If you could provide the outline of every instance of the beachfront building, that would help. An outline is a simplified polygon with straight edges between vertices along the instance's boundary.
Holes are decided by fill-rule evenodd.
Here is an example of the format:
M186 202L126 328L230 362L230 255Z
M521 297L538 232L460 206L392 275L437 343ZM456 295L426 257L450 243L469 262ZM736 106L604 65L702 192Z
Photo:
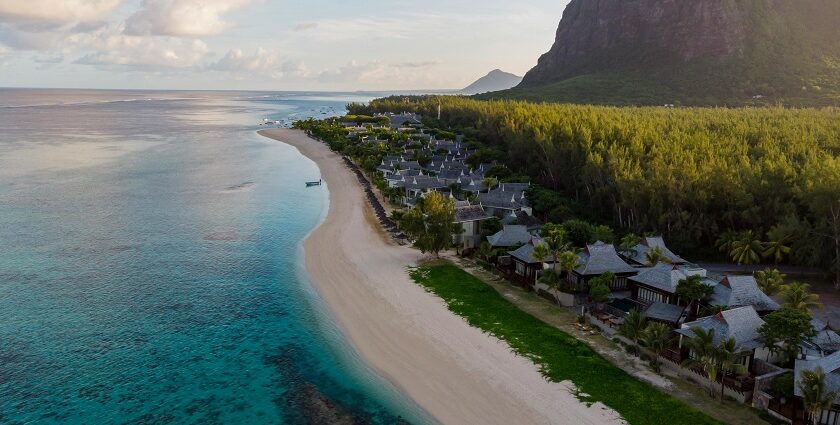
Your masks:
M492 217L484 211L483 207L479 204L472 204L467 201L456 201L456 217L455 222L461 225L463 231L453 235L453 246L459 246L463 249L477 249L482 240L481 235L481 222Z
M652 267L640 268L637 275L632 276L627 279L632 299L646 306L655 303L660 303L678 305L679 301L676 292L679 282L686 279L690 276L696 275L701 277L705 283L714 286L715 282L706 279L706 270L703 269L660 263Z
M762 316L779 309L779 304L766 295L759 287L753 276L727 275L714 288L714 293L708 302L710 305L721 306L729 308L734 308L746 306L751 306Z
M718 346L732 337L740 354L736 360L737 363L743 365L748 373L742 376L731 374L717 377L718 381L723 382L725 389L725 394L741 402L746 402L751 399L755 388L755 375L757 362L771 356L771 352L762 344L758 331L765 322L759 316L753 307L747 306L724 311L717 314L682 324L680 328L675 331L679 336L678 343L676 350L668 350L667 359L679 363L696 355L686 345L686 339L695 336L694 330L698 328L708 331L714 331L713 338L713 343ZM705 375L695 370L688 369L694 374L698 382L702 382L707 379Z
M770 353L762 344L758 331L761 326L765 323L751 305L728 310L690 322L684 323L676 332L680 335L679 346L683 353L683 358L694 355L684 349L684 338L694 337L694 329L699 328L707 331L714 330L714 344L719 345L730 338L734 338L737 347L744 352L739 357L738 362L751 370L756 355L766 356Z
M801 388L797 383L801 381L803 371L814 371L820 368L825 375L826 391L840 391L840 352L836 352L828 356L817 359L809 360L795 360L794 373L795 380L794 389L794 394L797 398L800 405L803 394ZM818 414L816 423L823 425L840 425L840 397L834 401L833 407L822 411ZM798 409L798 413L802 414L802 409Z
M649 265L647 259L648 253L653 249L660 249L662 254L671 264L678 265L684 265L689 263L671 251L666 245L662 236L654 236L652 237L644 237L639 244L627 251L621 252L622 257L631 264L642 266Z
M620 258L613 245L599 241L594 244L587 245L583 251L578 254L580 261L580 266L567 275L568 282L576 285L587 282L593 278L608 273L614 273L615 279L609 284L611 291L622 291L627 289L627 278L636 274L638 270L630 265Z
M505 225L500 231L495 234L488 236L487 240L493 248L511 248L526 244L531 241L533 235L528 230L526 226L520 225Z
M535 246L542 245L546 243L537 237L532 237L530 241L515 250L508 252L511 260L511 273L516 281L527 287L535 285L540 272L544 269L545 265L554 263L554 257L550 256L541 261L532 256Z

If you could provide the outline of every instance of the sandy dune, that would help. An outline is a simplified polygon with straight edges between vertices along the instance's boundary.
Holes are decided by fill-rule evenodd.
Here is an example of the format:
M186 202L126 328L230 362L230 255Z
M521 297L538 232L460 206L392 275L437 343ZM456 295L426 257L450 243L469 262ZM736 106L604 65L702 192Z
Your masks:
M326 220L305 242L306 266L314 285L346 335L364 360L443 424L596 424L621 423L616 413L598 404L588 407L570 394L568 385L546 382L531 361L513 354L506 344L471 327L461 318L449 312L441 300L426 292L408 278L406 269L421 259L420 252L391 243L378 227L356 178L326 146L295 130L278 129L261 131L262 135L290 144L317 163L330 191L330 207Z

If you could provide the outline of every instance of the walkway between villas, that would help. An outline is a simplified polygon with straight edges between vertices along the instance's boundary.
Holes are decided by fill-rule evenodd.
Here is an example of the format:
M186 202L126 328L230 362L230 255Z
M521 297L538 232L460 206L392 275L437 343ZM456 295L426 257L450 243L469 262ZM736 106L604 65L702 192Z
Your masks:
M684 378L680 378L663 368L664 376L653 372L644 361L626 352L622 347L601 334L582 331L578 324L577 315L570 310L556 305L532 292L528 292L511 284L503 278L482 268L471 260L455 256L451 253L446 253L443 257L451 261L489 285L509 301L527 313L585 342L602 356L634 377L649 383L678 398L690 405L721 421L732 424L760 424L766 422L758 416L757 410L746 405L731 401L721 402L710 397L706 386L701 386Z

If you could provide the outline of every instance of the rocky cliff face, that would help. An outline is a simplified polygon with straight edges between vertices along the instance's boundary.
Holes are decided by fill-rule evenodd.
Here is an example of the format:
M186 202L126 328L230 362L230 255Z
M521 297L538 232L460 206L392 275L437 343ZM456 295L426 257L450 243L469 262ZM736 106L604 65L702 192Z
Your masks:
M711 86L717 97L761 95L765 92L787 97L801 95L797 91L803 88L817 92L840 86L840 61L840 0L572 0L563 14L553 47L539 59L538 65L527 74L519 88L529 88L561 82L577 77L604 82L604 75L609 74L609 82L615 84L617 75L626 76L647 90L641 98L662 99L653 87L661 84L669 96L681 96L688 89L696 91L691 96L704 91L703 86ZM563 86L561 93L577 93L579 88Z
M632 64L641 63L652 49L684 61L699 57L717 57L742 53L745 39L743 11L732 5L730 0L573 0L564 12L552 49L541 57L536 67L526 75L525 82L553 80L559 79L594 65L606 55L623 57L625 63Z

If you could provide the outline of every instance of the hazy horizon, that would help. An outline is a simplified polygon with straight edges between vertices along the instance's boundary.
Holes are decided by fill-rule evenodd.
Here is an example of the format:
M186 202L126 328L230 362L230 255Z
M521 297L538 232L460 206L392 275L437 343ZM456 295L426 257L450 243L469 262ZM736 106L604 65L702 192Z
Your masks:
M496 68L522 76L550 46L566 1L533 0L524 5L494 0L485 2L473 1L455 3L431 0L422 9L407 1L348 4L320 0L304 3L251 0L95 0L8 0L0 4L0 88L34 88L173 90L363 91L384 92L450 90L461 89Z

